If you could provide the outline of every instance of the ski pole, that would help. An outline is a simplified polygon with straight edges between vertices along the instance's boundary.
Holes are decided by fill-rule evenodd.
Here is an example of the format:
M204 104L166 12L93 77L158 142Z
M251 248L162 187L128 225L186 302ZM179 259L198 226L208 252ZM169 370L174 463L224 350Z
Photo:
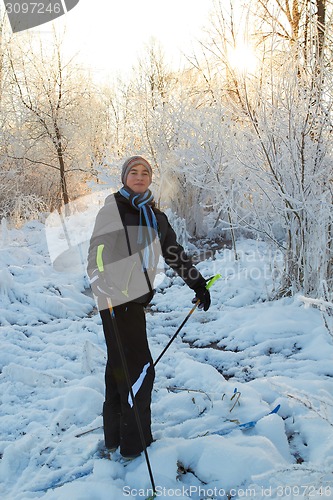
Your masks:
M153 494L149 499L150 500L156 497L156 488L152 471L147 450L147 448L140 417L134 393L132 387L127 363L121 340L118 328L113 306L110 298L108 296L107 301L112 323L117 344L128 387L130 396L132 400L134 413L138 428L141 442L143 449L150 478Z
M75 435L76 438L81 437L86 434L91 433L95 431L103 428L103 426L99 426L94 428L93 428L79 433Z
M160 360L179 333L195 310L201 301L198 299L184 320L166 346L158 357L155 361L154 363L154 367L155 367L159 360ZM208 289L222 276L219 274L217 274L210 279L206 285L206 289Z

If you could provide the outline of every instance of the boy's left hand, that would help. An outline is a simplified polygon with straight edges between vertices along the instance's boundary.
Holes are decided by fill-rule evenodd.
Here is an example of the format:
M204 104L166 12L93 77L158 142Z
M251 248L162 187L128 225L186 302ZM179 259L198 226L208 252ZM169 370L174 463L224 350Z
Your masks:
M195 298L192 301L192 303L196 303L198 300L200 301L198 307L199 309L203 309L204 311L208 310L211 304L210 292L209 291L204 285L202 285L195 289L194 290L196 294Z

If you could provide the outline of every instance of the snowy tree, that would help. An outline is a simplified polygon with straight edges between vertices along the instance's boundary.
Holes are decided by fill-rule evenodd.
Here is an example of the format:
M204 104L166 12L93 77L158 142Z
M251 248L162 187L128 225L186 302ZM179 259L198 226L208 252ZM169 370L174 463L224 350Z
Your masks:
M328 35L332 30L332 11L329 18L324 1L300 2L295 0L282 6L278 2L260 3L267 14L273 4L279 7L274 16L267 16L263 25L271 24L271 31L266 33L264 61L261 78L266 77L266 92L259 95L264 98L266 106L255 110L248 108L248 113L270 172L271 184L279 195L282 204L287 234L285 288L295 291L302 289L307 293L318 295L323 281L327 281L332 290L332 199L329 179L331 170L332 92L331 52ZM281 70L276 72L277 62L281 65ZM276 46L273 50L273 40Z
M8 23L7 18L4 14L0 21L0 126L1 130L0 141L0 217L5 215L10 212L17 192L17 177L16 179L17 170L16 166L6 160L11 141L9 130L15 120L15 115L13 112L12 100L8 92L8 88L10 84L10 66L8 57L8 49L11 39L10 29Z
M241 181L238 185L248 203L248 216L235 204L233 208L239 219L262 232L262 227L269 234L269 221L277 218L285 228L285 273L283 287L284 293L302 290L310 294L318 294L322 281L326 279L331 289L332 235L332 202L330 181L331 147L331 60L327 34L331 25L321 1L317 1L314 11L312 2L286 2L284 8L277 2L258 2L259 9L254 12L247 6L243 12L243 17L237 20L237 14L232 7L227 12L222 6L222 1L216 4L217 14L214 18L209 40L202 43L205 55L200 70L207 89L213 89L214 101L223 103L234 130L229 136L234 145L234 165L242 164L246 170L239 169L237 174L248 180L247 190ZM256 50L257 68L249 67L249 52L251 48ZM271 206L267 212L267 201L271 202ZM276 240L276 235L272 233L270 237Z
M174 149L177 139L174 127L173 113L174 113L173 105L176 99L177 91L177 76L168 68L162 48L153 38L150 43L145 49L144 53L139 59L137 66L134 70L134 76L132 84L132 117L133 126L137 126L137 139L140 149L145 148L152 160L156 168L157 178L160 173L159 169L163 170L163 164L168 162L168 158Z
M45 183L39 188L42 193L54 193L48 202L51 206L67 205L70 199L70 189L73 197L84 188L84 182L89 174L92 152L96 147L96 138L100 134L99 117L99 103L88 77L75 64L73 59L67 60L62 56L61 40L55 32L51 51L37 39L28 33L21 44L10 45L9 56L12 74L12 81L8 91L12 97L12 102L15 113L15 125L11 130L12 136L11 147L7 156L8 160L16 162L26 171L30 171L30 182L38 186L39 182Z

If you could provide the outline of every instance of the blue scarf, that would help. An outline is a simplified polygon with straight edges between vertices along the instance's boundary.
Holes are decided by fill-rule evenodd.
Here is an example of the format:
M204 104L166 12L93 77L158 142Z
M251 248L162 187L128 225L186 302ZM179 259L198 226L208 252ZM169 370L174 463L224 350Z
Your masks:
M156 266L154 249L152 245L158 233L158 226L156 218L151 206L154 199L153 195L149 189L143 194L134 193L130 188L122 187L118 192L129 202L132 207L139 211L140 217L139 222L138 243L141 247L144 246L143 265L143 271ZM143 226L147 227L147 231L143 231Z

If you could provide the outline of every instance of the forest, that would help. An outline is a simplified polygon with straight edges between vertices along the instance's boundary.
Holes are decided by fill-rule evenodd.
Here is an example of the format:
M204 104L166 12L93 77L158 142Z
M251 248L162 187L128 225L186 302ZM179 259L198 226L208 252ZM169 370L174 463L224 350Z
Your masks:
M240 8L238 0L216 0L207 28L199 34L192 54L186 54L187 64L179 70L169 67L159 40L152 40L127 80L115 77L111 84L96 82L89 71L62 50L63 35L54 31L52 44L46 47L36 33L27 32L18 38L13 36L3 15L0 28L0 218L15 226L59 209L89 192L93 183L102 185L101 178L118 179L120 166L124 157L137 153L147 157L154 169L154 193L159 205L170 210L186 222L186 230L191 237L232 240L236 260L238 239L242 236L271 242L272 248L283 253L283 274L277 296L293 295L300 292L311 298L331 303L333 290L333 157L333 71L333 3L328 0L252 0Z

